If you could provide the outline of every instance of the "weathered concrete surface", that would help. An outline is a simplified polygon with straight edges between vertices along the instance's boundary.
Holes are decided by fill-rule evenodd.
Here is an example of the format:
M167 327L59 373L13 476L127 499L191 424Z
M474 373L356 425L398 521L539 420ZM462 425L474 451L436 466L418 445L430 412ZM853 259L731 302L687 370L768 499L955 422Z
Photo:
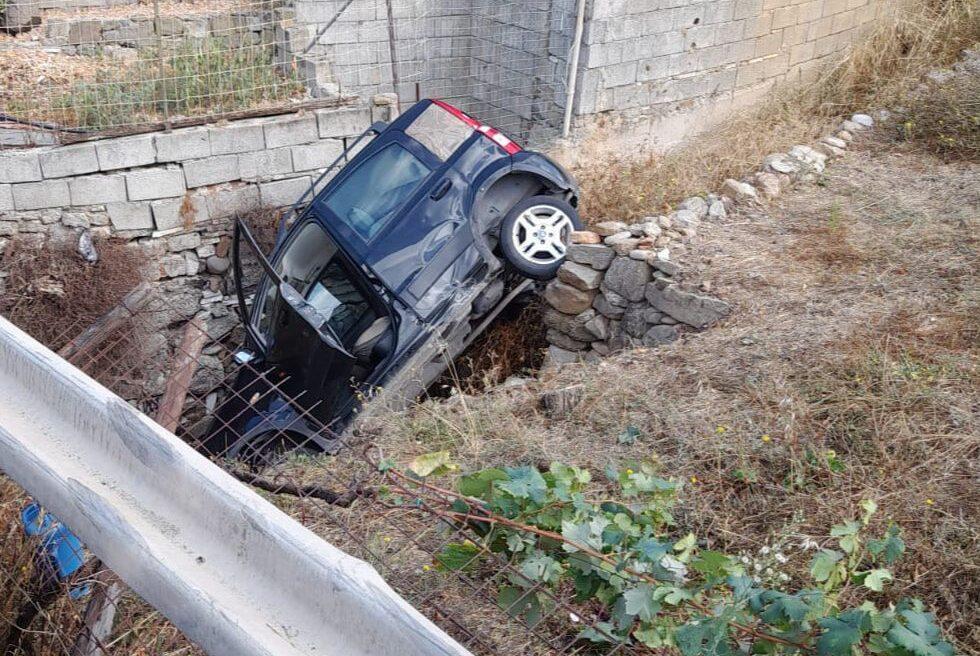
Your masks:
M210 654L245 656L393 656L466 655L466 651L394 593L371 566L345 554L314 535L132 407L0 317L0 462L4 471L75 531L86 545L132 588Z

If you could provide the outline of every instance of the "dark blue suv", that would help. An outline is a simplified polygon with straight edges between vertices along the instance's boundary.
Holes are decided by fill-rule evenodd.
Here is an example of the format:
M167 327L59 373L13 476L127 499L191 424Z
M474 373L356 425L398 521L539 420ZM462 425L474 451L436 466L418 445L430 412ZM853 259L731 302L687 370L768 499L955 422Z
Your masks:
M239 302L249 344L235 356L242 364L233 395L219 409L204 447L208 453L243 458L280 449L335 450L336 441L358 413L405 406L425 390L510 302L531 288L534 281L552 278L562 262L573 231L579 229L577 185L562 168L543 154L524 150L502 134L442 101L421 101L390 124L375 124L349 147L281 221L274 248L267 259L244 223L237 221L233 251ZM241 282L246 274L244 261L258 262L261 281L249 289Z

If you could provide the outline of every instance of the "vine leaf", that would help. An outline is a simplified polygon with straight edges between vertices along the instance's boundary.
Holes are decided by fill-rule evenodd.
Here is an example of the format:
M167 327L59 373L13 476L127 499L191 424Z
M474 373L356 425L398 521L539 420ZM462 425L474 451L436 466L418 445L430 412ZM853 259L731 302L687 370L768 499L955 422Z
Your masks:
M457 470L459 466L451 462L451 456L449 451L438 451L421 455L417 457L410 463L409 468L410 472L422 478L430 476L437 476Z
M901 557L905 550L905 544L900 535L901 532L898 526L892 524L888 529L886 535L881 539L873 539L868 541L867 548L870 553L877 559L881 559L887 565L891 565Z
M503 586L498 593L498 605L513 617L522 619L531 627L535 626L542 618L542 605L537 594L512 586Z
M445 570L456 571L472 569L476 564L481 550L473 543L468 541L463 543L451 543L446 545L440 553L435 556L435 560L439 569Z
M906 621L906 625L896 621L889 630L887 636L892 643L918 656L952 656L954 651L951 645L941 640L941 633L934 621L932 614L908 609L901 611L901 615Z
M825 630L817 641L817 652L819 656L850 656L852 652L852 646L859 642L862 637L861 631L847 623L835 618L823 618L819 623Z
M890 571L886 569L875 569L864 573L862 584L871 590L877 592L882 592L886 582L894 580Z
M490 468L468 476L460 477L457 488L462 495L486 500L492 489L493 481L499 481L508 480L508 476L503 470L495 468Z
M654 587L647 583L641 583L635 587L625 591L622 596L625 602L625 612L630 615L638 617L643 622L650 622L654 618L661 608L661 604L654 599Z
M837 564L843 556L841 553L833 550L824 549L814 557L811 566L811 573L815 581L822 583L828 581L835 572L837 568Z
M684 656L730 656L735 653L728 642L728 624L722 620L701 619L690 622L677 629L674 636L676 644Z
M529 499L536 503L541 504L545 502L548 490L547 482L538 470L528 466L513 468L508 468L504 470L509 480L499 482L497 487L519 499Z

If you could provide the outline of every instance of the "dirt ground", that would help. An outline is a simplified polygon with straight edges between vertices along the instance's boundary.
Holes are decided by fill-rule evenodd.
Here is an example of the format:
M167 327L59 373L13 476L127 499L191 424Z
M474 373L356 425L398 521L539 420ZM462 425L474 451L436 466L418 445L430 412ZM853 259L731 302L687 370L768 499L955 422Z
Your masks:
M423 404L383 428L387 455L404 462L420 453L449 448L465 470L522 462L561 461L601 472L606 464L641 459L658 461L667 474L686 482L678 530L694 530L712 546L733 553L757 553L762 546L777 545L791 558L785 570L801 586L813 554L801 546L812 539L826 545L829 526L857 514L861 498L878 501L880 529L892 520L901 526L909 549L881 602L917 596L932 607L962 654L980 651L980 500L977 483L980 472L980 284L977 247L980 234L980 164L950 163L882 141L864 140L831 165L817 183L800 185L769 206L742 207L721 222L703 225L686 264L688 283L705 285L735 307L726 323L662 349L625 352L596 366L570 367L541 382ZM567 417L549 418L537 406L540 391L584 384L585 398ZM630 425L640 432L635 445L622 444L618 437Z

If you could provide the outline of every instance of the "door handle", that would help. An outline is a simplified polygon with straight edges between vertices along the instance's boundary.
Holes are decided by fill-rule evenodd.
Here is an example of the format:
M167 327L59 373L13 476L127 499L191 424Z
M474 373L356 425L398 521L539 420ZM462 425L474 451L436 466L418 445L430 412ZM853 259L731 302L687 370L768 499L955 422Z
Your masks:
M447 179L440 183L436 189L429 195L432 200L439 200L445 196L448 192L452 186L452 181Z

